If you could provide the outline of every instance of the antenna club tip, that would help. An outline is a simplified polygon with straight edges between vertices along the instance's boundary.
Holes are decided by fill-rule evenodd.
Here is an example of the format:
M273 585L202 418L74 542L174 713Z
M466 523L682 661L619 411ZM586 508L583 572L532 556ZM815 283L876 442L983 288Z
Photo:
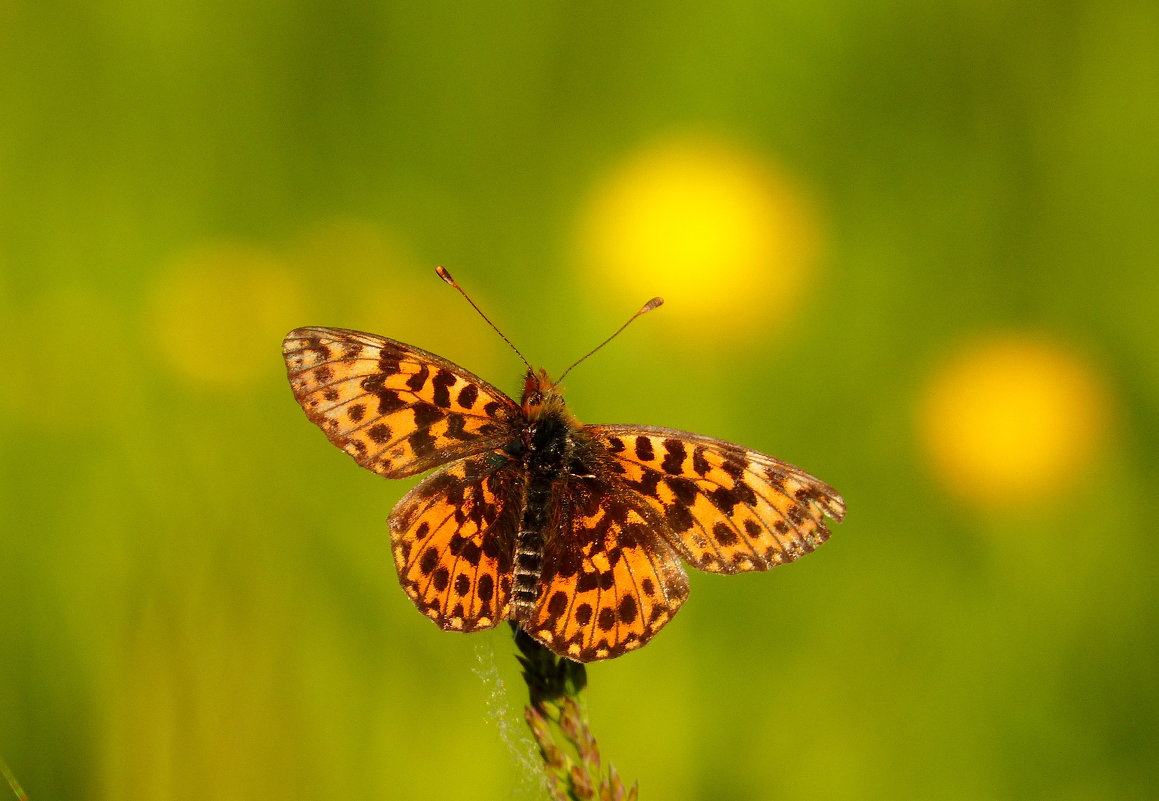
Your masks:
M664 304L664 298L657 296L648 301L640 310L640 314L646 313L654 310Z
M448 271L441 265L437 265L435 269L436 274L445 282L453 286L458 286Z

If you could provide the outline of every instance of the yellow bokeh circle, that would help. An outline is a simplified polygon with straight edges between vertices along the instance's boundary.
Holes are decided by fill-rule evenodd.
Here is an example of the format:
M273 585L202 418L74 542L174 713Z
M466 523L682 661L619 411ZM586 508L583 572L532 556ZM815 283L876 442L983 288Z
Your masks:
M179 375L193 382L229 387L244 385L272 372L280 363L280 341L287 331L300 324L300 293L297 283L280 261L266 251L242 245L226 243L207 246L173 260L161 273L153 289L149 316L150 334L166 365Z
M1079 354L1054 343L1028 336L1008 336L974 344L938 368L925 387L919 414L920 438L934 472L953 494L981 506L1006 506L1054 499L1073 487L1104 445L1110 426L1110 402L1105 380L1094 366Z
M667 299L666 316L698 321L701 335L706 325L734 333L783 321L800 303L803 292L816 269L820 241L818 213L807 192L769 159L722 139L683 137L661 141L636 153L602 179L581 217L578 247L580 263L599 291L611 290L617 302L628 306L660 293Z

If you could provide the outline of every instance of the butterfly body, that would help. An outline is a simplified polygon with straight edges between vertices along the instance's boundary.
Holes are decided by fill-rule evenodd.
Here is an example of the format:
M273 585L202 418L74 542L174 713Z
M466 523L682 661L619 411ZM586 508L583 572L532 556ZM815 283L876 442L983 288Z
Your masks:
M823 517L842 518L845 503L833 489L796 467L740 446L691 433L655 427L583 425L568 410L560 389L543 370L528 371L519 404L474 374L433 354L393 340L345 329L307 328L291 331L283 345L290 381L299 404L330 440L367 468L393 479L439 468L405 495L389 517L392 547L401 585L418 609L445 630L476 631L509 618L561 656L584 662L613 657L642 646L676 613L689 591L682 560L703 571L726 573L768 569L813 550L829 536Z
M521 520L516 542L511 617L520 621L526 620L532 613L537 595L551 519L551 503L557 484L569 481L577 464L574 460L576 423L566 408L561 396L544 371L528 372L521 404L525 424L518 439L513 441L525 478Z

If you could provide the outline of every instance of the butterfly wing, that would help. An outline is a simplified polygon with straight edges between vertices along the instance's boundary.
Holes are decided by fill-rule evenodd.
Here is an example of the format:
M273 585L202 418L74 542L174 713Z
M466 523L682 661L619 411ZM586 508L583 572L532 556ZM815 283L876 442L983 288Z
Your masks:
M840 522L845 512L844 500L835 490L799 468L760 453L716 439L661 427L613 426L585 426L585 430L610 453L609 468L648 505L663 522L673 544L693 567L709 572L728 573L766 569L796 559L823 543L829 537L825 516Z
M553 518L545 543L540 594L528 620L523 624L528 633L561 656L583 662L614 657L644 645L670 620L688 595L687 578L675 549L658 533L659 523L653 511L611 482L591 475L572 477L558 485L553 494Z
M516 403L482 379L436 355L396 341L366 333L333 328L299 328L287 335L282 345L293 394L310 419L336 444L363 466L390 479L409 476L462 457L496 449L511 437L511 427L521 413Z
M409 492L396 506L389 518L392 549L401 585L416 607L444 630L472 631L492 627L509 615L513 551L519 518L518 499L522 497L522 472L516 462L504 462L502 457L489 454L457 461L433 473Z

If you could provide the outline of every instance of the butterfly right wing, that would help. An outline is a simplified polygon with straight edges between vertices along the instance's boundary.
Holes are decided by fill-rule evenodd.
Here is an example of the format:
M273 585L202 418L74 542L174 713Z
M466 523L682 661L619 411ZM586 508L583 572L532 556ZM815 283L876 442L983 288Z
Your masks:
M670 539L688 563L700 570L723 573L764 570L796 559L820 546L830 535L824 518L844 519L845 501L833 488L799 468L762 453L713 438L671 429L645 426L595 425L584 428L609 454L608 467L618 474L619 480L655 511Z
M512 436L512 428L521 413L516 403L486 381L440 357L401 342L361 332L332 328L309 327L293 330L283 341L283 352L294 395L311 421L320 427L330 440L364 467L389 478L407 477L465 456L486 452L501 446Z
M389 518L393 552L401 586L419 610L444 630L471 631L492 627L509 616L514 548L519 523L523 476L521 465L496 453L457 461L437 471L413 488L396 506Z

